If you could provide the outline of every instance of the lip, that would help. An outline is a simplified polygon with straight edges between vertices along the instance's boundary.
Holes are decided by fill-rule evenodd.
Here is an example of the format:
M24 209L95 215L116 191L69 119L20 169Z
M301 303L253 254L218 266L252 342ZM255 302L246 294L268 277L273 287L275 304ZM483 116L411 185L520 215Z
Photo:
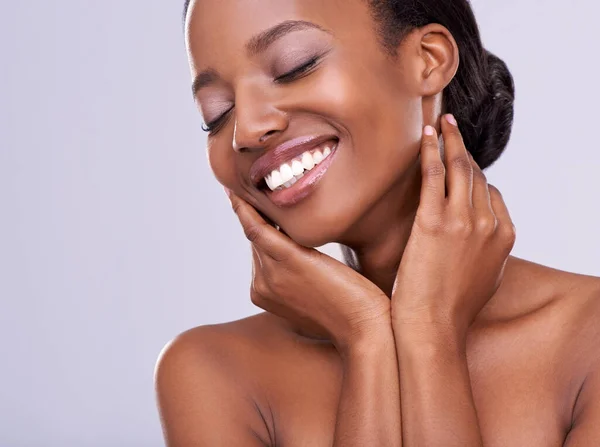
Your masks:
M268 189L263 193L270 199L272 203L279 207L287 207L295 205L310 195L315 189L317 185L334 161L340 145L340 140L338 140L329 156L311 170L305 173L305 175L288 188L272 191Z
M249 176L252 183L256 186L268 175L284 163L289 161L302 154L315 148L323 143L332 140L336 140L339 144L339 139L337 135L333 134L325 134L321 135L315 135L303 136L289 140L281 144L271 151L267 152L253 163L250 169Z

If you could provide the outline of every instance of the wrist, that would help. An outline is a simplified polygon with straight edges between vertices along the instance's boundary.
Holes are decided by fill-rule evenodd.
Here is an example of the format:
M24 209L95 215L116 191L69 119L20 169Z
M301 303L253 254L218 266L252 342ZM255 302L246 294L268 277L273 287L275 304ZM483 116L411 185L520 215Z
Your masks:
M433 305L410 309L396 305L399 301L392 301L391 318L394 332L398 331L401 333L407 332L415 335L422 335L428 338L445 337L451 337L455 339L460 339L465 337L469 327L468 323L464 325L460 313L455 310Z
M425 321L421 319L411 318L397 318L393 320L392 325L396 340L404 348L414 348L418 350L426 349L436 352L442 350L462 352L466 347L466 331L453 322L441 320L431 320Z
M390 318L376 321L370 327L363 327L359 330L354 332L352 335L336 345L338 351L343 360L370 358L390 349L395 349L394 342L394 335L391 324Z

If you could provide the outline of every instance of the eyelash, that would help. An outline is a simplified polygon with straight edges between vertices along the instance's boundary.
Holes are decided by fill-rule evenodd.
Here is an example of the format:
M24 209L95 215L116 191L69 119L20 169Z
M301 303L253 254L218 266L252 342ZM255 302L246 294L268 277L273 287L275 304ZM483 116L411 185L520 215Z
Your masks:
M315 56L302 65L283 75L275 79L275 83L283 83L290 82L294 80L299 79L302 75L306 75L309 71L316 63L319 59L319 57Z
M230 109L229 109L218 118L209 123L204 124L203 122L202 127L201 125L203 131L212 134L216 132L220 127L220 126L226 122L226 120L224 119L233 108L232 106Z
M283 84L291 82L300 78L308 74L310 69L318 62L319 58L318 56L312 58L302 65L279 77L274 80L276 83ZM216 133L222 125L226 123L226 118L233 107L232 107L224 113L218 118L209 123L202 124L202 130L211 134Z

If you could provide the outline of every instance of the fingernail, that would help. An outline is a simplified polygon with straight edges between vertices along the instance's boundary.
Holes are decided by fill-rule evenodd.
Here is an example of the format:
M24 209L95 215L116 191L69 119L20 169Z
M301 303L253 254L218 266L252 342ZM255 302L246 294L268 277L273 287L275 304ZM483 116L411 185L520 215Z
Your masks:
M428 125L424 127L424 134L428 136L430 136L434 135L434 128L432 126Z
M457 122L455 118L452 114L447 114L446 116L446 120L451 124L455 126L457 126Z

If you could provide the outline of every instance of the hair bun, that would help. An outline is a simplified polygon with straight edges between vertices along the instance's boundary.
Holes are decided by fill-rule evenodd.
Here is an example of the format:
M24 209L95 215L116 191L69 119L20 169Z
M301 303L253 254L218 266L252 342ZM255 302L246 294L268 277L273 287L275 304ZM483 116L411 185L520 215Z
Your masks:
M487 71L486 78L488 91L479 106L471 114L469 122L473 123L470 148L474 158L482 169L489 167L498 159L506 147L510 138L514 115L514 104L515 90L513 78L505 62L489 51L484 50L484 57L487 62Z

